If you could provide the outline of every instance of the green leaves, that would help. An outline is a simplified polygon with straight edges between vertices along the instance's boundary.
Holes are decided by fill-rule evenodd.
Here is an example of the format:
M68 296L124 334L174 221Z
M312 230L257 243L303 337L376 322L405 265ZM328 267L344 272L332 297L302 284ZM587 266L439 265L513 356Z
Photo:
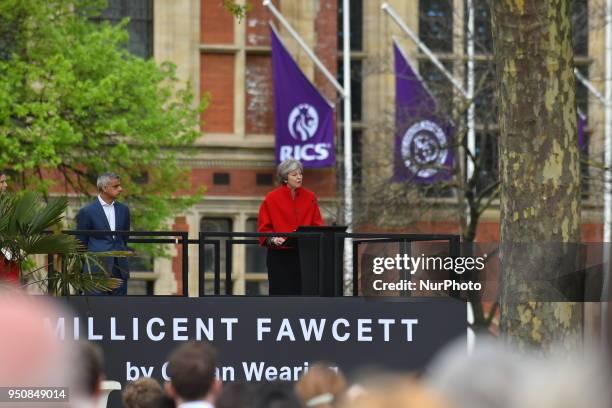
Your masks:
M11 167L23 175L25 189L47 192L55 187L87 195L95 190L95 180L98 174L111 170L121 174L125 200L139 202L132 214L136 228L159 229L167 218L185 208L191 201L178 195L193 193L182 159L199 134L199 116L206 102L206 97L199 106L194 105L193 84L180 84L176 77L176 67L169 62L158 66L154 61L141 59L128 53L125 47L128 37L126 20L115 26L92 21L105 2L85 0L23 0L0 3L0 167ZM149 175L147 183L141 184L131 178L145 173Z
M65 254L76 253L81 244L72 236L61 234L49 234L51 230L60 223L67 206L67 198L59 198L51 200L48 204L43 203L40 195L32 192L27 192L21 195L0 194L0 247L9 250L16 262L21 263L30 255L41 254Z
M51 293L69 294L69 287L78 292L105 291L119 287L121 279L111 278L104 270L103 257L129 257L135 254L130 251L118 251L94 253L87 253L82 245L74 236L49 232L59 228L67 205L67 198L58 198L44 204L40 195L32 192L27 192L20 195L0 194L0 248L11 255L11 261L18 263L23 267L28 263L27 259L30 255L45 254L53 254L62 255L57 261L56 273L40 278L41 267L24 273L30 282L47 286ZM95 269L100 273L83 272L83 265L91 266L84 271Z

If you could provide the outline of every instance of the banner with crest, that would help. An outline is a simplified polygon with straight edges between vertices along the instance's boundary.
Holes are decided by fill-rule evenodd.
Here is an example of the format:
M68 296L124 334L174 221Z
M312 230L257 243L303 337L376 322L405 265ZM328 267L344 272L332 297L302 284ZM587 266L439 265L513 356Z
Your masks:
M410 64L398 45L394 42L396 88L395 100L396 104L395 121L396 131L394 181L409 181L417 183L429 183L450 178L452 173L453 159L452 139L454 130L452 123L444 113L439 111L439 105L422 80Z

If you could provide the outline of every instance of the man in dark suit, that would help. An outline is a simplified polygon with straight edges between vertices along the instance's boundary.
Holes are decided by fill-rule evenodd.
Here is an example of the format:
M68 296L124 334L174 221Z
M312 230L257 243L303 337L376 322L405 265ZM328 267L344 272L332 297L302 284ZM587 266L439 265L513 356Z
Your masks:
M116 201L122 191L120 179L117 174L109 172L99 176L97 180L98 196L92 203L80 209L76 217L78 230L117 231L130 231L130 213L127 206ZM101 236L92 236L82 235L77 237L87 248L89 252L128 251L126 236L108 234ZM122 279L122 284L117 288L104 294L115 295L127 295L127 281L129 277L129 267L127 257L109 257L104 259L104 265L111 276Z

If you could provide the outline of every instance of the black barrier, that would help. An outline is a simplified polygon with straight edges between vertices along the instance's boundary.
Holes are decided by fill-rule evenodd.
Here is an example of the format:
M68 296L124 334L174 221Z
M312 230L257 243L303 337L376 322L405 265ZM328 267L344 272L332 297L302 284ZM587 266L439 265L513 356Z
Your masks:
M105 352L107 379L123 383L144 376L150 376L163 380L166 359L172 349L188 340L210 341L219 351L219 374L226 382L244 380L252 381L283 380L294 381L312 362L325 360L339 367L350 376L367 367L389 370L420 371L448 342L458 338L466 341L466 304L452 299L392 298L373 300L357 297L334 298L316 297L250 297L246 296L191 298L166 296L148 297L95 297L72 297L67 300L78 315L78 320L67 315L49 322L59 336L68 339L87 339L99 344ZM114 393L110 406L118 408L118 393Z
M236 232L212 232L204 231L199 233L200 251L200 256L204 258L204 245L209 244L215 245L214 294L220 295L221 270L220 261L220 252L221 238L230 238L226 240L225 255L226 260L225 271L225 294L230 295L233 281L231 276L233 264L233 245L259 245L259 240L250 239L232 239L235 238L245 238L276 237L279 233ZM282 233L282 237L293 238L299 238L314 239L318 240L318 253L323 253L323 247L322 234L318 232L295 232L291 233ZM199 296L205 296L205 291L204 278L205 274L204 267L204 260L201 258L198 275L199 279ZM318 271L322 271L324 259L318 256L319 262Z
M226 261L225 270L225 295L232 295L232 273L233 263L232 258L234 245L259 245L258 239L233 239L237 238L277 237L278 233L200 231L198 239L188 239L188 232L180 231L112 231L112 235L120 235L127 236L127 243L168 244L181 244L182 296L188 296L189 290L188 282L189 266L189 245L198 245L199 260L198 265L198 290L199 296L205 296L205 245L212 245L214 256L214 295L221 295L221 238L227 238L225 250ZM401 253L406 253L408 243L434 241L448 241L449 256L457 257L460 253L460 239L459 235L441 234L395 234L373 233L351 233L333 232L333 244L335 248L332 268L335 282L334 296L342 296L345 283L341 272L343 255L341 249L343 240L351 238L353 247L353 269L352 294L356 297L359 293L358 249L360 244L373 242L388 243L398 242L402 244ZM320 232L301 232L285 233L281 235L291 238L318 239L318 254L324 253L324 234ZM109 231L69 230L63 232L72 235L82 235L99 236L110 235ZM318 271L326 270L323 257L317 255L318 261ZM49 276L53 275L53 263L50 255L49 262Z
M358 296L359 292L359 270L358 266L359 260L358 255L359 245L367 243L392 243L396 242L401 244L400 249L400 254L408 254L408 244L415 242L448 241L449 256L454 257L459 257L461 250L460 243L460 236L448 234L393 234L371 233L338 233L335 237L335 244L338 248L340 240L348 238L352 240L353 248L352 292L353 296ZM339 259L335 264L335 274L339 274L340 264Z
M188 282L189 266L188 262L189 254L189 244L193 243L188 238L188 232L178 231L111 231L89 230L63 230L63 234L73 235L102 236L115 235L126 236L126 243L144 243L167 244L181 244L181 259L183 296L188 296ZM53 260L53 255L49 255L48 262L48 271L49 283L54 273ZM139 238L135 239L131 237L176 237L172 239L151 238L147 239Z

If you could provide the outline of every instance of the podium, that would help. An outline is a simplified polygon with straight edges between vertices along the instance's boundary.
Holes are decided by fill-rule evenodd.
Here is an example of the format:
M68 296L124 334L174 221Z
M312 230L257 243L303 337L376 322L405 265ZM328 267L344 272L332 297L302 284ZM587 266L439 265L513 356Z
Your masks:
M297 238L300 261L302 295L309 296L343 296L343 258L344 240L340 238L337 249L334 240L335 233L345 233L347 226L300 226L296 232L317 232L322 233L323 244L322 253L319 247L319 240L317 236L307 237L301 237ZM334 269L336 259L339 263L337 270ZM322 267L319 266L322 258Z

